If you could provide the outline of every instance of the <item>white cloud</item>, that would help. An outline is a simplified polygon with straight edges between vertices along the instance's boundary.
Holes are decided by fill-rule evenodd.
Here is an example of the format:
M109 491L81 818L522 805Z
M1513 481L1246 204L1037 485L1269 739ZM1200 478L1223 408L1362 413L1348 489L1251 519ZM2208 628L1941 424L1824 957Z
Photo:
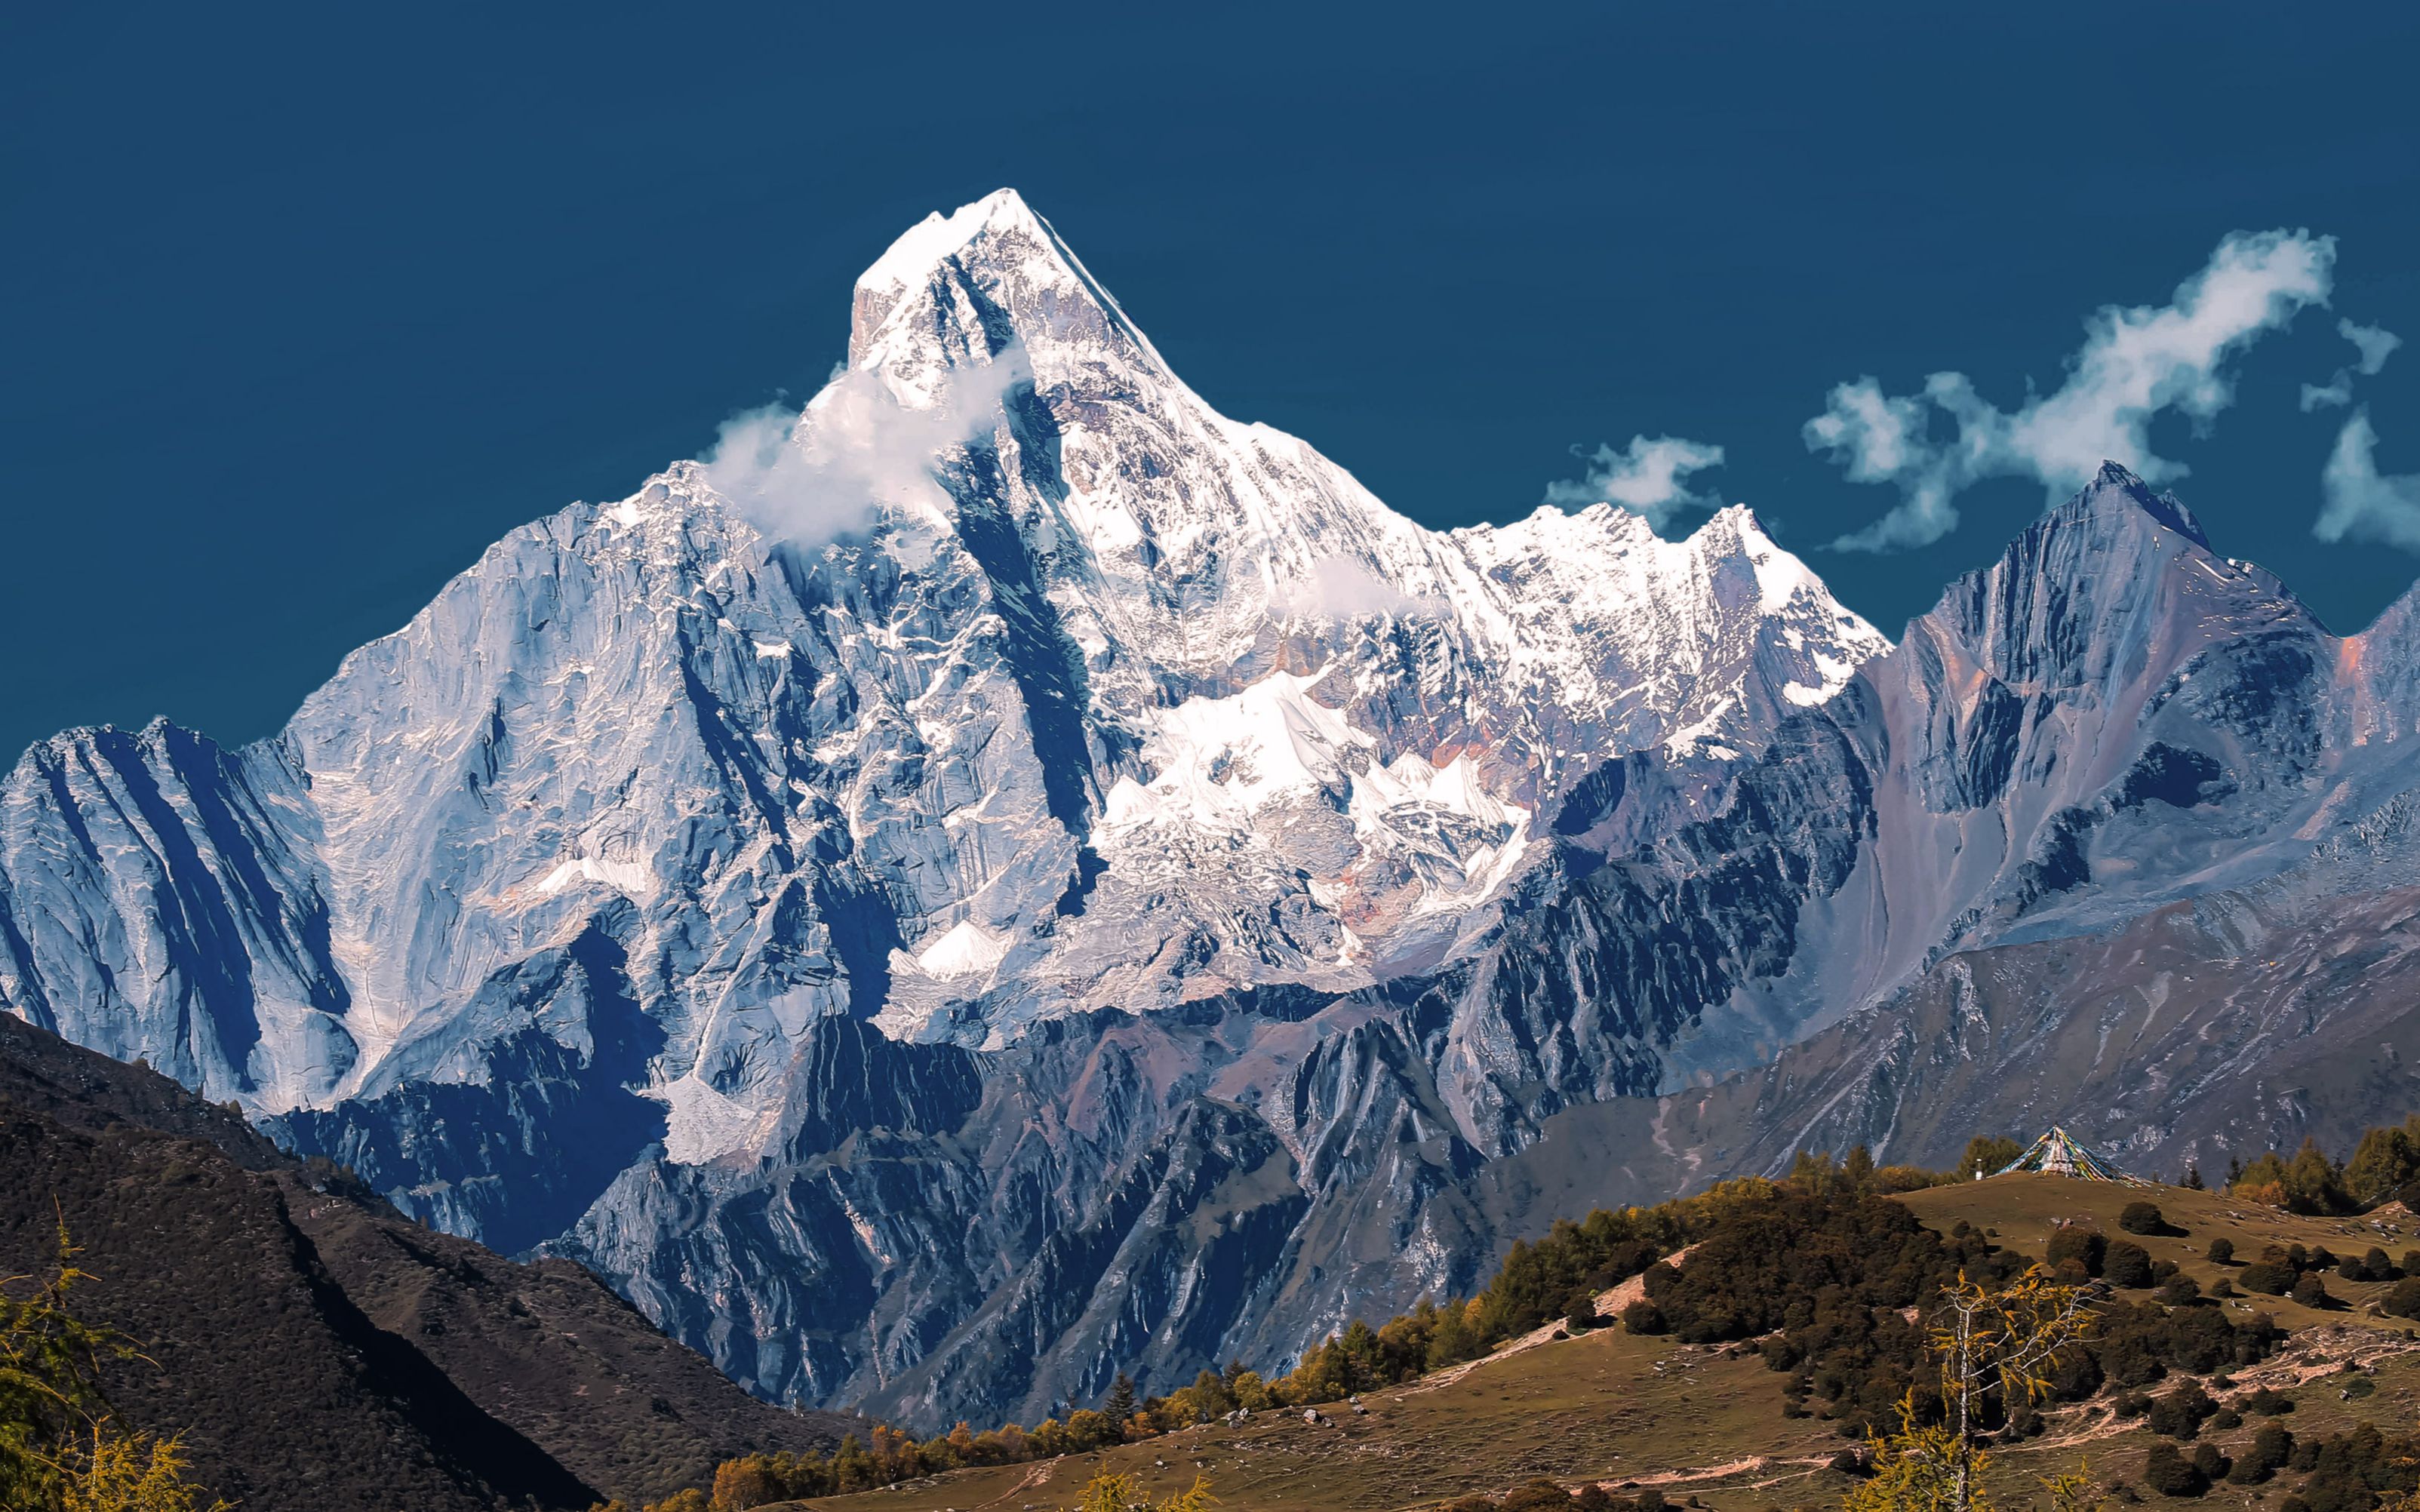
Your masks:
M2350 371L2339 368L2326 386L2303 383L2300 393L2300 408L2305 414L2322 408L2340 408L2351 403L2352 392Z
M2338 367L2327 385L2303 384L2301 390L2301 409L2307 413L2322 407L2340 408L2352 402L2352 378L2356 372L2365 377L2378 374L2392 352L2403 344L2401 338L2381 327L2360 325L2348 317L2338 320L2337 332L2357 348L2359 356L2352 368Z
M872 370L840 370L799 414L775 406L744 412L723 423L704 464L709 483L769 535L799 545L815 544L870 525L886 512L946 522L950 501L933 476L944 455L1000 424L1006 395L1032 379L1021 347L1010 347L985 366L953 369L931 395L896 393Z
M2374 457L2378 438L2366 409L2359 409L2345 424L2322 472L2323 506L2313 532L2321 540L2333 543L2350 538L2381 542L2420 553L2420 474L2381 475Z
M1557 481L1547 485L1544 501L1562 507L1580 507L1605 501L1644 517L1658 531L1675 514L1685 507L1720 508L1719 496L1690 491L1686 482L1692 473L1723 465L1724 448L1672 437L1649 438L1636 434L1622 452L1601 443L1593 454L1573 451L1590 463L1583 482Z
M2234 398L2228 361L2263 332L2283 327L2305 305L2324 302L2332 286L2335 239L2280 230L2230 235L2166 306L2104 307L2086 321L2086 336L2059 388L2008 412L1984 400L1962 372L1933 373L1919 396L1889 397L1871 377L1838 385L1802 434L1809 450L1829 453L1852 481L1894 483L1902 501L1871 526L1830 543L1838 549L1885 550L1923 545L1947 534L1958 523L1955 497L1983 478L2035 477L2054 503L2086 484L2103 460L2116 460L2155 484L2185 474L2185 465L2152 454L2147 434L2154 417L2171 409L2206 427ZM1946 420L1950 436L1934 439L1936 424Z
M2364 376L2374 376L2380 372L2390 354L2403 344L2402 338L2380 327L2360 325L2349 318L2339 319L2337 330L2342 336L2359 349L2357 371Z
M1303 579L1282 586L1271 605L1280 614L1311 619L1348 622L1374 615L1406 616L1436 613L1442 606L1435 599L1411 596L1390 582L1373 567L1345 555L1331 554L1315 560Z

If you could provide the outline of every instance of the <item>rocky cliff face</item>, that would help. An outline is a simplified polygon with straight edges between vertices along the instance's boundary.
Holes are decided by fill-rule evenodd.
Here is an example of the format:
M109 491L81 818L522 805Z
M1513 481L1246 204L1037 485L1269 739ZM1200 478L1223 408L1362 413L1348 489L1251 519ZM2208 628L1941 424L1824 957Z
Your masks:
M1735 508L1674 543L1610 506L1439 534L1403 520L1300 440L1222 418L1188 390L1046 224L1006 192L911 230L859 281L848 366L767 455L678 465L616 504L573 506L501 541L404 629L354 654L275 740L231 752L173 727L74 732L33 748L0 786L0 1005L244 1107L289 1146L349 1163L411 1212L498 1246L574 1255L759 1393L938 1424L1091 1400L1122 1366L1162 1383L1233 1355L1275 1365L1343 1319L1470 1284L1548 1191L1581 1203L1755 1164L1800 1107L1795 1094L1689 1108L1675 1097L1834 1041L1974 952L2103 935L2166 906L2297 874L2316 900L2397 884L2415 699L2409 612L2338 640L2259 570L2215 557L2183 506L2113 469L1888 645Z

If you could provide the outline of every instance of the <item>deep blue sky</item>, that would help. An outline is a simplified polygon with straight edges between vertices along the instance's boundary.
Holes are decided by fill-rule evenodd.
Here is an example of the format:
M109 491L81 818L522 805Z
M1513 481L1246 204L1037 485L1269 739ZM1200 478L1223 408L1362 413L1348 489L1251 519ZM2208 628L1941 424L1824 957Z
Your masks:
M1931 548L1880 559L1808 549L1889 507L1890 490L1847 484L1799 440L1833 383L1870 372L1900 393L1935 368L1960 368L2004 406L2055 382L2095 306L2163 302L2229 230L2304 225L2341 239L2335 310L2420 339L2420 115L2410 106L2420 8L2191 5L1971 6L1481 8L771 6L762 7L18 7L0 24L0 433L8 473L0 570L0 750L70 724L172 716L233 742L271 732L349 647L396 626L496 535L574 498L619 498L656 466L703 449L728 412L812 387L844 349L852 277L914 219L1013 183L1057 226L1193 385L1225 411L1304 435L1414 517L1443 525L1526 515L1549 480L1578 474L1568 447L1669 432L1730 449L1714 486L1753 504L1860 609L1893 632L2040 507L2040 488L2009 482L1966 496L1964 528ZM2207 439L2155 433L2195 473L2177 486L2226 551L2274 566L2339 629L2359 626L2420 569L2407 554L2311 539L2320 467L2343 414L2299 412L2296 391L2348 361L2327 311L2250 352L2237 402ZM2389 472L2420 470L2420 350L2406 349L2365 387Z

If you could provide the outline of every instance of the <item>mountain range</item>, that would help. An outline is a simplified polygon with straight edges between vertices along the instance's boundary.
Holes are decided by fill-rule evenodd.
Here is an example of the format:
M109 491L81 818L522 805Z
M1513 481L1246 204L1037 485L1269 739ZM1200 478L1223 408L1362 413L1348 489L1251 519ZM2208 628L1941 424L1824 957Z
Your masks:
M2146 1165L2348 1133L2404 1110L2420 645L2409 597L2357 637L2333 636L2269 573L2218 554L2183 503L2113 466L1888 641L1736 506L1673 542L1611 504L1439 533L1397 516L1305 442L1210 409L1038 216L1007 190L909 230L857 283L847 363L761 456L737 446L512 532L398 632L354 652L276 736L233 750L175 725L72 731L31 748L0 784L0 1008L229 1102L285 1149L349 1167L402 1212L503 1251L577 1260L760 1396L930 1427L1094 1402L1122 1369L1164 1389L1210 1363L1280 1364L1347 1319L1470 1288L1512 1238L1592 1204L1656 1197L1818 1146L1946 1164L1971 1133L2060 1119Z

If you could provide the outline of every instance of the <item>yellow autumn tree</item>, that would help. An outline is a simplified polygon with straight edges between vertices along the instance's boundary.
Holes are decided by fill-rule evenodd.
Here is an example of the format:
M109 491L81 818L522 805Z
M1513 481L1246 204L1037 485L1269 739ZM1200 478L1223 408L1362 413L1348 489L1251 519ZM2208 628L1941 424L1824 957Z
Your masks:
M1189 1489L1159 1504L1149 1504L1136 1476L1104 1472L1090 1478L1071 1512L1205 1512L1217 1503L1207 1476L1197 1475Z
M140 1358L121 1335L78 1318L69 1304L73 1288L95 1278L75 1264L77 1254L63 1219L57 1227L54 1260L45 1273L0 1279L0 1505L27 1512L227 1512L228 1504L209 1496L186 1478L187 1460L179 1440L122 1429L114 1422L100 1380L104 1362Z
M1876 1473L1845 1498L1845 1512L1993 1512L1982 1476L1992 1458L1978 1440L1977 1421L1994 1396L2006 1411L2034 1402L2049 1391L2048 1372L2056 1354L2086 1335L2093 1319L2080 1288L2060 1284L2039 1265L2013 1284L1995 1291L1961 1277L1945 1289L1926 1339L1937 1365L1943 1421L1928 1424L1913 1389L1900 1401L1900 1430L1870 1444ZM2086 1481L2080 1476L2042 1481L2057 1512L2085 1512Z

